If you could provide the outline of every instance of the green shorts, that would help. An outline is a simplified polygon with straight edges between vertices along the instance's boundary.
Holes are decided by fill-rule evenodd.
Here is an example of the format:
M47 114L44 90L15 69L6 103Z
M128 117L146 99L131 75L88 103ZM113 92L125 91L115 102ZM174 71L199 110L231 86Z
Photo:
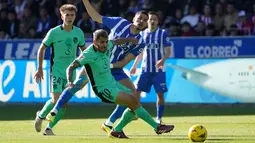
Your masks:
M111 103L115 103L116 101L116 99L120 91L124 92L131 93L132 91L118 82L115 83L117 84L113 84L109 86L101 87L97 88L98 93L97 95L101 100L102 102Z
M50 92L52 93L56 93L60 92L61 93L66 87L67 81L66 76L55 70L54 69L51 73L50 80ZM74 80L74 78L76 74L74 74L73 78Z

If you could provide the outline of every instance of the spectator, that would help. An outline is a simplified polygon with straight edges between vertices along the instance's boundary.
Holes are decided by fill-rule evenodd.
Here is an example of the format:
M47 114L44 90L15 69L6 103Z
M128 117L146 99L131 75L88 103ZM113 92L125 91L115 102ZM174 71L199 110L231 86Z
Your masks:
M16 12L14 10L10 10L8 13L8 28L7 33L8 33L10 38L13 39L17 37L19 33L19 24L20 22L17 18Z
M7 1L3 1L3 3L1 0L0 5L0 10L5 9L9 8L8 7Z
M37 25L37 18L32 12L29 6L26 6L24 9L24 15L21 21L24 25L25 24L24 30L26 31L24 32L28 32L28 30L32 27L36 27Z
M253 8L252 15L249 21L250 25L252 25L252 33L254 36L255 32L255 5L254 3Z
M9 39L9 37L7 33L6 33L2 30L0 30L0 40L5 40Z
M55 7L54 14L51 18L52 18L51 22L52 20L52 27L54 27L61 24L62 22L61 15L60 14L59 7Z
M207 25L213 23L213 19L211 15L211 7L209 5L205 5L204 8L203 12L204 10L204 14L200 16L200 21L204 22L206 26Z
M131 12L135 13L140 10L140 9L137 4L137 1L135 0L130 0L129 6L127 10L127 12Z
M147 10L155 10L159 15L159 24L161 28L166 28L169 32L169 36L199 36L211 35L231 36L238 35L248 35L255 34L255 5L253 1L215 0L161 0L163 1L150 0L91 0L92 4L99 13L105 13L105 15L114 16L119 16L124 17L132 21L134 13L135 12L142 9ZM75 23L86 33L86 37L91 37L94 30L98 28L102 28L109 31L104 25L88 22L85 15L85 18L83 14L85 10L82 1L72 0L5 0L0 2L0 31L4 31L4 35L9 38L15 38L19 37L24 38L43 37L44 33L50 29L50 28L61 24L62 20L60 16L58 8L65 3L71 3L77 6L79 12L76 17ZM25 24L24 29L20 30L18 29ZM205 26L213 23L213 31L211 26ZM245 10L238 12L237 8ZM211 7L215 8L213 12L211 11ZM253 9L250 17L249 12ZM185 22L190 23L189 27ZM238 29L233 29L236 25ZM182 16L187 13L190 13L188 15ZM201 10L203 15L200 16ZM183 25L181 29L180 23ZM215 14L213 17L211 13ZM252 8L252 3L254 4Z
M141 9L148 11L151 11L153 7L154 3L153 4L153 0L143 0L141 7Z
M239 36L240 34L240 33L236 24L232 24L231 26L230 24L229 32L229 36Z
M19 0L14 0L14 8L17 15L17 17L20 21L23 17L23 14L25 6L25 1Z
M176 37L181 36L180 32L181 34L180 29L180 24L178 23L171 23L170 26L166 26L169 27L168 30L168 36L171 37Z
M27 38L32 39L38 39L44 37L44 34L42 37L41 33L37 33L36 30L36 28L32 27L31 27L28 32Z
M86 11L82 13L82 19L79 20L77 24L77 26L81 28L85 35L85 37L89 37L91 36L91 32L92 34L96 29L96 24L90 17Z
M191 23L185 22L182 24L182 35L181 36L185 37L194 36L194 32L190 24Z
M205 32L206 26L204 22L202 21L198 22L198 23L195 29L195 36L205 36Z
M27 39L29 37L28 32L27 30L26 32L26 27L25 23L20 23L19 26L19 34L17 38L22 39Z
M7 9L1 9L0 12L0 30L2 30L6 33L8 33L8 29L9 25L7 15Z
M49 14L48 13L47 9L44 7L40 7L40 17L37 22L37 27L36 32L40 35L42 35L39 37L44 37L48 31L52 26L51 18Z
M237 19L238 17L238 13L237 13L233 3L228 3L227 6L227 14L224 19L224 23L226 28L229 29L230 27L230 25L236 24Z
M31 12L32 11L34 15L39 16L39 3L35 1L37 0L25 0L25 5L26 5L31 8ZM49 7L49 5L46 6Z
M211 37L212 36L216 36L217 35L215 31L215 28L213 24L208 24L205 31L205 36L207 36Z
M198 14L196 9L193 5L192 7L191 5L189 15L185 16L181 21L181 24L184 24L184 22L188 22L192 27L195 27L197 25L199 18L199 14Z
M250 21L247 20L246 12L242 10L242 11L239 12L238 16L238 20L236 24L238 28L238 29L242 35L251 35L252 24L248 22Z
M167 25L170 25L172 23L179 23L179 25L182 18L182 13L181 9L176 9L175 14L173 17L167 16L167 17L162 26L162 28L167 28Z
M158 10L157 12L159 20L158 19L159 23L157 24L161 27L162 27L164 22L165 16L164 12L162 10Z
M222 36L228 36L228 32L227 29L223 26L219 31L219 35Z
M215 15L213 21L215 26L215 30L219 31L223 28L224 24L224 20L223 5L221 3L217 3L215 7Z

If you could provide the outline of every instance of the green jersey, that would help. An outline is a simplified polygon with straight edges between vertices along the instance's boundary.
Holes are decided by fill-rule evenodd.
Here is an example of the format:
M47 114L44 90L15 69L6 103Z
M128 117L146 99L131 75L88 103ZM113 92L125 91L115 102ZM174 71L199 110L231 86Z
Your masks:
M107 86L115 82L114 78L111 73L110 66L110 50L113 46L113 45L112 41L109 41L108 43L106 52L104 53L97 51L93 45L94 44L91 45L85 50L82 52L82 54L75 60L81 64L79 65L84 65L86 69L88 75L93 88L97 87L98 88Z
M120 91L125 91L123 92L131 93L131 90L122 85L115 80L111 73L110 66L110 51L113 46L114 46L112 42L113 41L109 41L107 47L107 49L105 53L98 52L93 45L94 44L91 45L85 50L82 53L76 60L81 65L85 66L86 72L87 70L87 75L89 76L90 82L94 91L99 98L104 102L108 103L112 103L116 102L117 97Z
M85 40L84 35L81 29L77 27L73 26L72 30L68 32L64 30L62 26L61 25L56 27L49 30L46 36L43 40L44 45L48 47L49 46L53 47L52 48L51 59L51 71L57 71L63 77L65 77L66 69L73 61L77 56L76 57L77 51L77 47L81 47L85 45Z

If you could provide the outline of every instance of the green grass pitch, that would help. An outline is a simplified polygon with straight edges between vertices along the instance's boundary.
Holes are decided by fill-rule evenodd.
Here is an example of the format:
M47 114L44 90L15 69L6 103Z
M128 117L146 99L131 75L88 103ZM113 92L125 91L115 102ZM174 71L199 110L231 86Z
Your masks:
M165 123L174 124L176 127L172 133L161 135L156 135L150 126L145 123L140 119L132 122L124 129L125 133L132 139L126 140L112 139L108 138L104 132L100 130L100 125L103 123L114 108L114 106L104 105L99 104L91 105L72 104L68 110L68 112L65 117L54 129L56 136L52 137L44 136L40 133L36 132L33 127L33 121L36 111L42 107L42 105L32 104L28 105L18 104L13 105L7 104L0 104L0 143L79 143L117 143L121 142L126 143L191 143L187 137L188 128L194 124L201 124L205 126L208 132L208 139L204 142L211 143L255 143L255 114L254 105L250 104L244 106L240 104L223 106L211 105L199 105L195 106L191 105L170 105L166 107L164 121ZM155 116L155 109L154 105L145 105L145 107L151 114ZM44 128L47 122L45 121L43 125Z

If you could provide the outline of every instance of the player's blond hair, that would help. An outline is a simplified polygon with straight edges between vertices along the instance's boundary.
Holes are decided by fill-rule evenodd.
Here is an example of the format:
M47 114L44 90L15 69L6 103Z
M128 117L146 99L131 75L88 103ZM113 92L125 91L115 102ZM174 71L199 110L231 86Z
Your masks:
M75 13L78 11L75 5L69 4L65 4L61 6L59 10L60 10L60 13L65 13L63 12L67 10L70 11L75 11Z

